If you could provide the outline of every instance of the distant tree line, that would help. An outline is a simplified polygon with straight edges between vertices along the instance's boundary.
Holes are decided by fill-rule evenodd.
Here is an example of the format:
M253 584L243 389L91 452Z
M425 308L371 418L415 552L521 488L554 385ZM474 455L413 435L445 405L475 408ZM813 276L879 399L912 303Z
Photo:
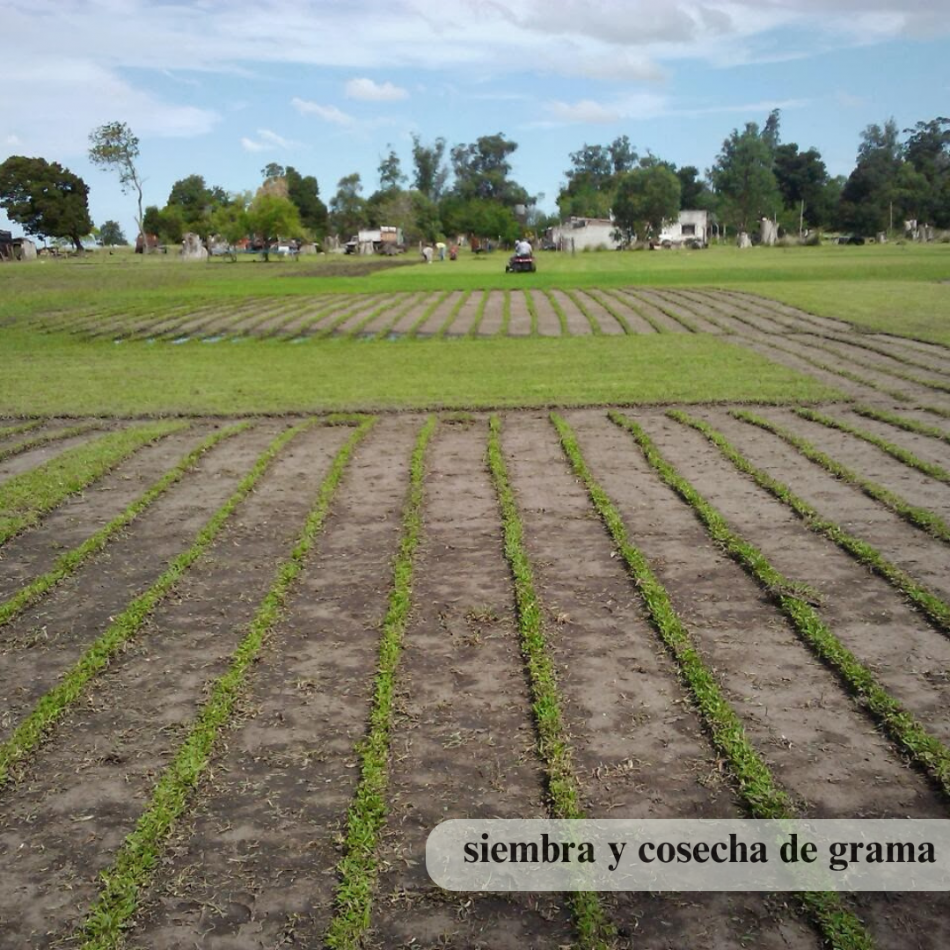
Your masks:
M315 176L273 163L262 169L262 182L254 192L230 193L195 173L174 183L164 205L143 205L143 182L138 172L139 142L127 125L115 121L91 132L89 156L94 165L117 173L123 190L137 197L137 229L166 243L179 243L184 233L218 234L231 243L252 234L267 243L278 236L319 241L336 234L345 240L362 229L390 225L401 227L407 243L431 242L461 234L507 242L568 217L612 217L624 243L648 236L684 208L707 210L719 227L750 231L766 216L786 231L831 230L868 235L902 228L906 219L942 229L950 228L950 118L938 117L900 131L893 120L868 126L861 135L854 168L848 177L830 177L819 150L781 141L779 109L772 111L761 127L754 121L732 131L705 175L694 165L678 167L648 151L641 155L625 134L604 145L586 143L571 155L557 199L558 215L546 216L537 209L543 195L532 196L512 176L512 159L518 144L500 133L449 148L444 137L429 143L414 135L409 174L391 145L378 163L378 187L367 196L359 172L344 176L325 205ZM30 235L71 241L78 250L91 234L107 245L125 242L117 222L105 222L97 232L88 214L88 185L66 168L38 157L12 156L0 165L0 207Z

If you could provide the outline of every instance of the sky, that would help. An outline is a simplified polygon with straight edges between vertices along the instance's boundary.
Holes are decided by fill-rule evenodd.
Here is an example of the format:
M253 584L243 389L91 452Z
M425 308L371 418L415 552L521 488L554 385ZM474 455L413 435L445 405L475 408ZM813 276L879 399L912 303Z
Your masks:
M500 132L516 143L512 176L552 212L573 151L626 134L641 155L648 151L677 164L709 169L731 130L781 109L781 140L819 149L832 175L850 173L863 128L893 117L901 130L950 112L950 0L443 0L191 0L21 0L0 9L0 159L21 154L59 162L84 179L95 224L114 219L134 238L134 198L123 194L116 175L93 167L87 157L89 131L106 122L125 121L140 140L139 170L145 181L145 204L164 205L174 181L195 173L231 192L257 189L263 166L273 161L315 177L327 203L341 177L358 171L368 197L378 186L378 164L392 146L411 175L412 134L429 143L442 136L450 146Z

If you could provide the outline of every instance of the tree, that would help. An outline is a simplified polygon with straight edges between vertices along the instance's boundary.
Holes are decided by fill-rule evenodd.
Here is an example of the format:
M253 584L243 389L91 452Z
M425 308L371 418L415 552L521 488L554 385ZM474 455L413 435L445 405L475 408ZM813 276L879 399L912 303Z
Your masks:
M400 160L390 144L386 146L389 150L388 155L381 159L378 168L380 183L380 189L385 192L392 191L397 191L406 180L406 176L402 173Z
M106 220L99 230L99 243L104 246L127 245L128 243L119 224L113 220Z
M424 146L418 135L413 134L413 156L414 172L413 187L432 201L438 201L443 194L448 176L448 170L444 163L444 157L446 142L444 138L437 138L431 146Z
M321 240L326 236L328 224L328 212L326 206L319 196L319 186L315 176L302 176L293 166L288 166L283 174L287 189L287 196L297 208L302 224L316 239Z
M143 196L142 181L136 165L139 154L139 141L127 124L120 122L112 122L96 128L89 136L91 146L88 153L91 163L100 168L117 171L123 193L135 192L137 196L137 211L136 222L140 234L144 234L143 221Z
M211 226L214 233L225 240L231 250L230 256L233 262L237 259L233 249L234 245L247 236L251 230L248 218L247 208L252 198L249 193L230 196L227 203L218 205L212 213L211 220Z
M894 203L902 160L898 129L891 118L882 127L875 124L869 125L862 134L857 156L857 162L842 191L839 207L839 218L842 226L859 234L868 235L889 229L893 223L895 210Z
M265 181L278 178L284 177L285 173L284 167L278 163L272 162L266 165L261 171L261 176Z
M366 221L366 200L361 196L362 185L359 173L353 173L343 178L338 182L337 191L330 201L330 215L331 223L337 234L347 237L356 233L363 227Z
M909 137L904 146L904 158L914 169L925 177L929 186L929 199L921 217L941 228L950 227L950 119L942 116L926 122L918 122L914 128L903 130Z
M774 173L785 207L792 215L797 230L799 220L811 227L818 227L829 223L833 209L828 188L829 175L819 152L813 148L800 152L797 143L778 145L774 153Z
M91 232L93 225L88 209L88 186L77 176L57 163L49 163L45 159L20 156L12 156L0 164L0 204L10 219L22 225L28 234L54 238L69 238L78 252L82 250L82 238Z
M722 149L709 175L715 189L721 200L724 218L741 231L748 231L761 217L776 215L781 205L781 199L773 169L773 149L770 139L761 134L757 123L747 123L743 132L734 129L729 138L724 141ZM772 133L777 136L777 125Z
M648 235L658 234L664 221L676 217L680 209L681 186L678 176L662 163L633 170L621 176L613 208L615 222L623 244L628 245L636 238L644 241Z
M263 241L263 251L265 261L269 260L269 250L271 242L277 240L282 236L289 237L299 237L303 229L297 209L289 199L269 193L259 193L251 202L246 212L248 229Z
M216 193L222 193L222 189L210 189L201 175L194 174L175 182L170 192L166 209L175 206L180 209L182 219L187 230L200 233L207 229L215 203Z
M517 143L507 140L503 133L481 137L474 143L454 147L450 152L456 181L453 190L462 199L485 199L509 206L530 203L526 190L509 178L511 168L508 158L518 148Z

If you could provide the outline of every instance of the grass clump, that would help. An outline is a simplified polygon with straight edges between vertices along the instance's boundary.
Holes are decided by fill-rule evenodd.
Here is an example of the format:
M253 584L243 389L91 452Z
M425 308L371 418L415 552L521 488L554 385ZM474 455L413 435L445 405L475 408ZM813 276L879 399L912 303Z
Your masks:
M388 762L394 705L395 680L411 605L414 557L421 536L426 449L438 425L436 417L430 417L420 431L410 462L410 486L403 513L403 533L393 567L393 582L387 611L382 624L378 662L368 732L356 749L360 762L360 777L354 799L348 811L343 847L344 855L337 867L339 880L335 900L335 912L326 936L326 945L334 950L355 950L363 946L363 937L370 924L371 909L378 871L376 851L386 815L385 795L388 785Z
M36 468L13 477L0 485L0 546L25 529L35 524L46 514L71 495L80 492L145 445L187 427L189 423L180 421L151 423L108 433L99 438L69 450Z
M353 451L376 421L370 418L362 423L337 453L318 491L316 499L291 554L279 567L270 589L261 602L246 634L232 656L230 666L212 685L209 698L198 714L172 762L161 776L135 829L125 840L109 869L102 874L103 886L79 933L81 950L110 950L118 945L125 927L137 909L139 893L157 866L163 844L177 821L187 808L190 795L210 761L218 736L227 725L239 696L265 640L279 619L293 583L303 568L304 562L322 528ZM311 422L290 430L281 437L286 441Z
M513 490L510 484L500 442L501 423L497 414L490 418L487 460L501 511L505 554L513 579L522 654L526 665L533 702L533 710L538 736L538 753L544 764L552 817L562 819L577 819L585 817L579 803L570 745L562 714L555 667L548 651L542 620L542 608L534 586L533 572L523 541L524 531ZM579 946L585 948L608 948L615 933L605 917L598 895L592 892L578 891L571 894L574 923L579 937Z

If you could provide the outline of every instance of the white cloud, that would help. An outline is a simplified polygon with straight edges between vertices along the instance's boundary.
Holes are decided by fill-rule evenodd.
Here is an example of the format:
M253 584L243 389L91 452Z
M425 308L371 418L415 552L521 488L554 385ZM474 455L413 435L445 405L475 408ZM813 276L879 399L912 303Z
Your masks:
M259 152L266 151L270 148L268 145L243 136L240 140L242 146L246 151L254 153Z
M276 149L285 150L297 147L300 143L287 139L268 129L257 129L258 140L247 137L241 137L241 145L246 151L253 152L271 151Z
M341 111L338 107L330 105L322 105L315 102L295 97L290 102L301 115L315 115L328 122L345 126L352 125L354 121L353 117Z
M397 101L406 99L410 96L407 90L388 81L383 83L379 84L368 78L355 78L347 82L345 86L345 93L348 98L366 101L383 102Z
M23 144L22 140L15 134L9 134L4 137L3 143L5 146L13 148L20 146Z
M622 117L621 113L613 109L591 100L583 100L574 104L556 101L547 104L545 108L549 115L556 121L568 124L609 124L619 121Z

